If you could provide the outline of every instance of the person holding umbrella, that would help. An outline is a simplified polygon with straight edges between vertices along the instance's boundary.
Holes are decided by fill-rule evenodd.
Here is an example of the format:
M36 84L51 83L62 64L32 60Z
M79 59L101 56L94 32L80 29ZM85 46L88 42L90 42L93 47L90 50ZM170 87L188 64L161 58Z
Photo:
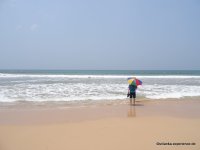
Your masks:
M133 103L133 101L135 106L136 91L138 85L142 85L142 81L139 81L141 80L134 78L136 77L131 77L133 78L128 78L128 84L129 82L128 91L127 97L130 97L130 105L134 104Z
M135 104L136 92L137 86L133 85L129 85L128 90L128 91L127 97L130 97L130 105L132 105L133 104L133 100L134 100L134 106Z

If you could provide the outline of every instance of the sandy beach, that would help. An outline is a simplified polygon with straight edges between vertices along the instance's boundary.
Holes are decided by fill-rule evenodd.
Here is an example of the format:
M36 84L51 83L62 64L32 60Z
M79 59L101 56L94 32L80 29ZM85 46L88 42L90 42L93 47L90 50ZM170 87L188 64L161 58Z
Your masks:
M157 0L153 1L145 0L100 0L96 1L88 0L80 1L68 0L55 1L41 0L0 0L0 137L0 150L200 150L200 23L200 0ZM130 98L136 98L135 105L130 105Z
M75 104L71 105L67 104L54 107L50 106L46 107L42 106L28 107L28 104L24 105L18 104L11 106L1 107L0 112L0 150L64 150L68 149L73 150L103 150L134 150L132 149L152 150L159 149L196 150L200 150L200 136L199 132L200 120L200 103L199 99L191 99L178 100L141 100L136 102L136 106L132 106L128 105L128 101L113 101L95 104Z

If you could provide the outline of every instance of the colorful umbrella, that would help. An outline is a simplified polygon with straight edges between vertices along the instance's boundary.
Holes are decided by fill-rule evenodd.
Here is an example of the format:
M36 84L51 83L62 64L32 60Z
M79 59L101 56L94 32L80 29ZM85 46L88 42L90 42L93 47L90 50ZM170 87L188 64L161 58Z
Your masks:
M127 79L130 86L131 85L136 85L134 86L142 85L142 81L134 77L129 78Z

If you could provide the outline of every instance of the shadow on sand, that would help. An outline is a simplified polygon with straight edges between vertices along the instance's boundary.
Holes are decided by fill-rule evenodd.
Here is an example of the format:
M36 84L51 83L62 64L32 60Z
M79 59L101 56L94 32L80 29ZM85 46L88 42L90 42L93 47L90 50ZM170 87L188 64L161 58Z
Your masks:
M130 105L129 109L128 110L127 117L136 117L136 113L135 106L134 105Z
M131 104L129 105L133 107L138 106L145 106L142 104Z
M136 107L141 106L145 106L142 104L130 104L127 115L127 117L136 117Z

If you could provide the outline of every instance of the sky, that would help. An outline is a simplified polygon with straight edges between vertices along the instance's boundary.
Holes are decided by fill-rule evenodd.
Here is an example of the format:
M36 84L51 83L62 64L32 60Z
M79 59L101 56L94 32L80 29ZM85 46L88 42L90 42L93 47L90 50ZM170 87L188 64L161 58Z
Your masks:
M122 70L169 70L200 69L200 0L94 0L12 0L0 0L0 69L69 69Z

